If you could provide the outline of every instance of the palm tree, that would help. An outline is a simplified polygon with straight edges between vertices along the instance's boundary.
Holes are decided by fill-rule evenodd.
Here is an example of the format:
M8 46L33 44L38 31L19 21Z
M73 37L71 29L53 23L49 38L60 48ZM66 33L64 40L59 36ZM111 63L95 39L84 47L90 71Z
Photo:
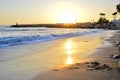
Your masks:
M104 17L105 19L105 13L100 13L101 18L103 18Z
M120 13L120 3L117 5L116 6L117 12Z
M103 17L105 18L105 13L103 13Z
M102 13L98 14L102 17L103 14Z
M117 20L116 19L117 12L115 12L111 15L113 15L113 20Z

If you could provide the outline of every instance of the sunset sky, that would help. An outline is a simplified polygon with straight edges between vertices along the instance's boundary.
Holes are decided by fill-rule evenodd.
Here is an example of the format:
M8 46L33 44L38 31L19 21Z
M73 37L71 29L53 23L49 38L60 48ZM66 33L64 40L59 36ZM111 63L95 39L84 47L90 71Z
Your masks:
M95 20L93 21L97 21L100 16L99 17L99 13L103 12L106 13L106 18L110 20L114 19L113 18L112 13L116 11L116 6L120 1L118 0L0 0L0 23L1 25L8 24L15 24L17 22L22 24L45 23L53 23L70 22L76 22L74 21L81 22L89 22ZM119 15L118 13L117 18L119 18L120 13Z

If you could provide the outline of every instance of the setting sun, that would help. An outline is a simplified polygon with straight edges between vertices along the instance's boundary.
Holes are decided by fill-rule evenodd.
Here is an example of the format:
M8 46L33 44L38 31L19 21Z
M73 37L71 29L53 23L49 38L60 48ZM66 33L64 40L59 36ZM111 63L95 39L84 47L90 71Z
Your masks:
M61 13L60 13L58 17L58 22L61 23L75 23L76 21L76 19L75 14L69 11L65 11Z

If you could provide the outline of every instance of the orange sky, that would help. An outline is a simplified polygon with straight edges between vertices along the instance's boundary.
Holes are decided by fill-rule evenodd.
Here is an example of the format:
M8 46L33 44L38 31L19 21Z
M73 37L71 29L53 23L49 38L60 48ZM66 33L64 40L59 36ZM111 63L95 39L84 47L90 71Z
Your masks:
M17 22L22 24L45 23L53 23L68 22L73 22L73 23L77 21L78 22L88 22L97 21L100 16L99 17L99 13L103 12L106 13L106 18L110 20L114 19L113 18L112 13L116 11L116 6L119 2L119 0L0 0L0 23L1 25L6 24L15 24ZM119 14L118 13L117 18L119 18Z

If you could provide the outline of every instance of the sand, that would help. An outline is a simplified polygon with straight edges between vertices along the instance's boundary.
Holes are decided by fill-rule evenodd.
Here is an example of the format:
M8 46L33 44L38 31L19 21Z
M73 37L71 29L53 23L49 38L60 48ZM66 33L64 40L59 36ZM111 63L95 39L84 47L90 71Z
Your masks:
M119 69L120 69L119 65L120 63L120 59L113 59L112 60L111 55L118 54L120 54L120 52L117 47L116 48L114 44L113 46L113 41L120 40L120 31L116 31L118 32L113 35L115 36L112 36L104 41L108 43L103 44L102 47L97 48L97 50L95 51L90 55L86 57L86 59L87 61L80 62L82 61L80 61L70 65L57 67L50 69L50 70L38 75L31 80L120 80L120 73Z

